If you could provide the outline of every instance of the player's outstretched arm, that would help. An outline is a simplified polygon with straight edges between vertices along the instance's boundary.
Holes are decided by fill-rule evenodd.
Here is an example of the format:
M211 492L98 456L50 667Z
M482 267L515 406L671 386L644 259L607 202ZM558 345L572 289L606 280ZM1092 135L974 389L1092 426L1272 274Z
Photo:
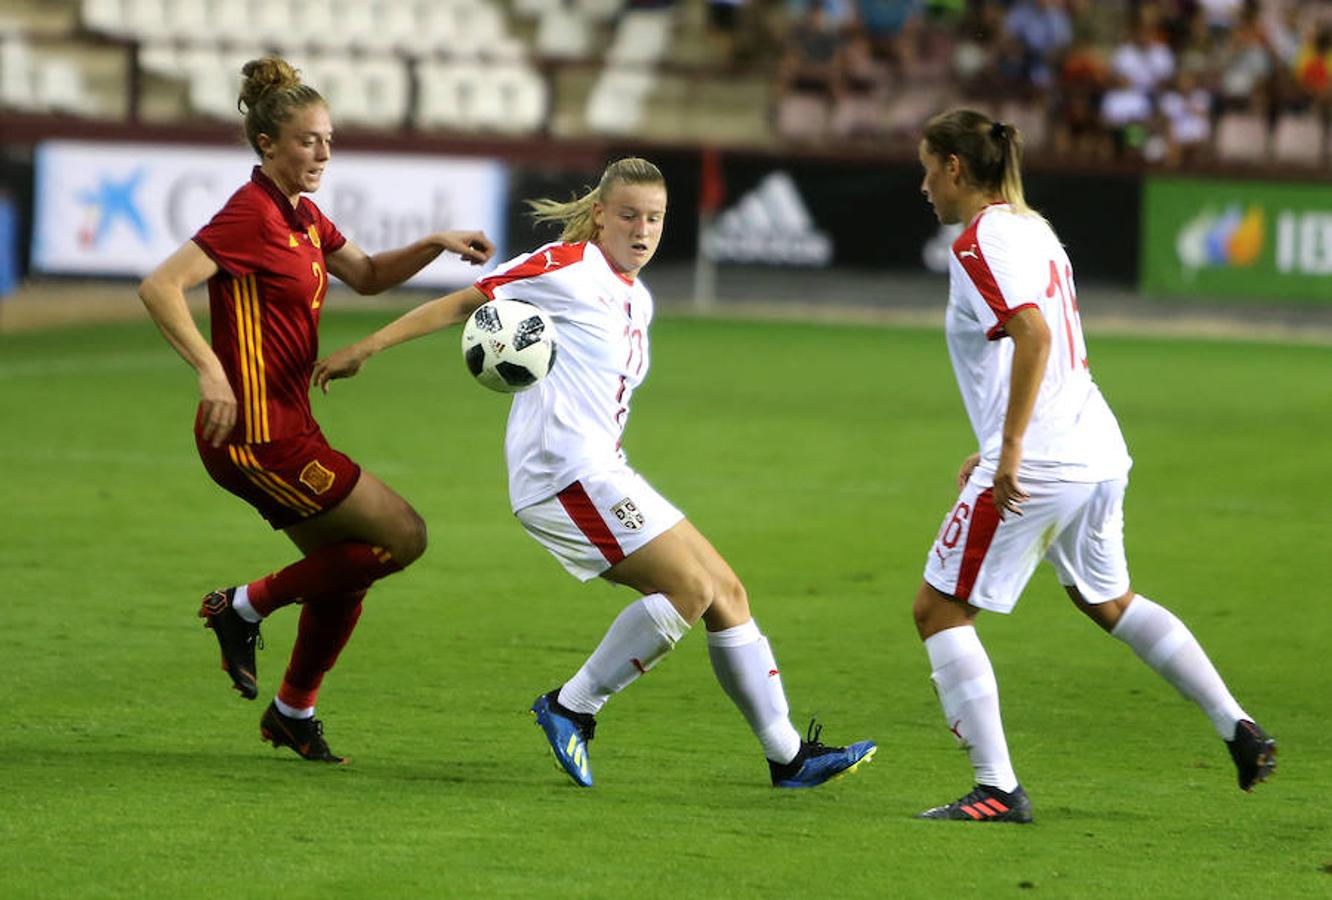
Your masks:
M349 240L334 253L327 256L328 270L358 293L364 295L372 295L402 284L444 252L456 253L465 261L473 265L481 265L488 261L494 253L494 246L482 231L445 231L432 234L407 246L370 255Z
M315 363L312 379L312 384L327 393L330 380L354 376L370 356L392 346L448 327L463 321L488 299L477 287L469 287L429 301L415 308L377 331Z
M203 283L218 271L217 265L194 241L187 241L140 283L138 293L148 312L173 348L194 368L198 375L203 438L215 447L220 445L234 426L237 416L236 397L219 359L194 322L185 299L185 292Z

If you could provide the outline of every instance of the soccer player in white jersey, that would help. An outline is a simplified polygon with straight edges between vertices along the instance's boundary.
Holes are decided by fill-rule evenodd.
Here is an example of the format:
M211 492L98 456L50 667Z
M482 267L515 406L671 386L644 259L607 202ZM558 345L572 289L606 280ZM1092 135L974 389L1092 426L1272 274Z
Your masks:
M373 352L460 322L489 299L518 298L535 304L551 316L560 334L559 359L547 378L513 398L505 444L511 506L524 528L574 576L584 581L600 576L642 594L619 614L594 652L568 682L536 699L531 708L561 766L578 786L593 785L587 746L604 703L658 663L701 617L706 625L710 659L718 682L749 723L768 760L772 785L785 788L812 787L855 769L875 753L875 743L866 740L844 748L823 746L813 725L803 741L790 722L786 697L770 645L752 618L744 586L712 545L678 510L629 466L620 444L632 397L648 371L652 296L637 276L658 248L666 210L666 186L658 168L645 160L627 157L608 165L597 187L571 202L532 201L536 219L562 225L561 239L508 261L470 287L425 303L379 331L317 363L314 382L325 389L329 379L353 375Z
M1123 540L1123 501L1131 461L1116 419L1092 379L1079 318L1071 263L1049 224L1025 205L1020 174L1021 138L1016 129L965 109L931 118L919 147L924 193L942 224L963 223L966 228L952 245L945 340L979 449L964 461L958 474L960 497L946 515L928 558L913 610L948 727L968 751L975 774L975 789L956 801L924 811L921 819L1031 822L1031 803L1013 771L1002 727L996 678L973 624L979 611L1011 612L1041 557L1050 561L1073 603L1202 709L1227 744L1238 771L1239 786L1247 791L1274 771L1276 744L1237 703L1192 634L1170 611L1131 589Z

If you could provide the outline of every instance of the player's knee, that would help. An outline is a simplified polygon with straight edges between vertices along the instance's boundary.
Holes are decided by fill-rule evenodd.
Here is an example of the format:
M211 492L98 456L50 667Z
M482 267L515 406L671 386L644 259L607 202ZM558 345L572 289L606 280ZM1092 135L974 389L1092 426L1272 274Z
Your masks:
M750 617L747 591L739 579L732 575L715 580L713 587L713 597L711 608L724 613L729 620L743 620Z
M424 553L428 543L428 533L425 521L414 509L409 508L402 517L392 548L389 548L395 560L404 568L416 560Z

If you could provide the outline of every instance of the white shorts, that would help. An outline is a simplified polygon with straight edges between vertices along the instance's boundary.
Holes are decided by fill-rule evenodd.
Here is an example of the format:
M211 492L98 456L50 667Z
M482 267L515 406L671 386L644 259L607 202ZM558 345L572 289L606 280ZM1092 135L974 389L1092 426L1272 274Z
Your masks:
M551 553L569 573L583 581L596 577L682 520L685 516L637 473L626 467L583 478L563 489L559 494L519 510L515 514L530 535Z
M1042 556L1052 563L1062 585L1075 587L1086 601L1095 605L1121 596L1129 590L1130 582L1123 538L1123 501L1128 479L1091 483L1061 482L1023 482L1030 498L1021 505L1022 516L1010 515L1000 521L993 502L992 487L979 485L973 476L946 517L927 560L923 578L935 589L978 608L998 612L1011 612Z

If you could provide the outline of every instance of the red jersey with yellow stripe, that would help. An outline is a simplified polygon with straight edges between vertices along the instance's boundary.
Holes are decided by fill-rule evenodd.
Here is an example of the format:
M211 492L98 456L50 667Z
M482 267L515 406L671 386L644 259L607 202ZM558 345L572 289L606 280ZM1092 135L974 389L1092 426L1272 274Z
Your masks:
M192 239L217 265L219 270L209 281L212 346L227 374L238 401L238 420L227 440L231 445L263 443L318 430L309 405L309 382L318 351L317 328L327 287L326 255L338 251L347 241L334 225L303 195L295 208L277 186L256 166L248 183L237 190L220 211Z

